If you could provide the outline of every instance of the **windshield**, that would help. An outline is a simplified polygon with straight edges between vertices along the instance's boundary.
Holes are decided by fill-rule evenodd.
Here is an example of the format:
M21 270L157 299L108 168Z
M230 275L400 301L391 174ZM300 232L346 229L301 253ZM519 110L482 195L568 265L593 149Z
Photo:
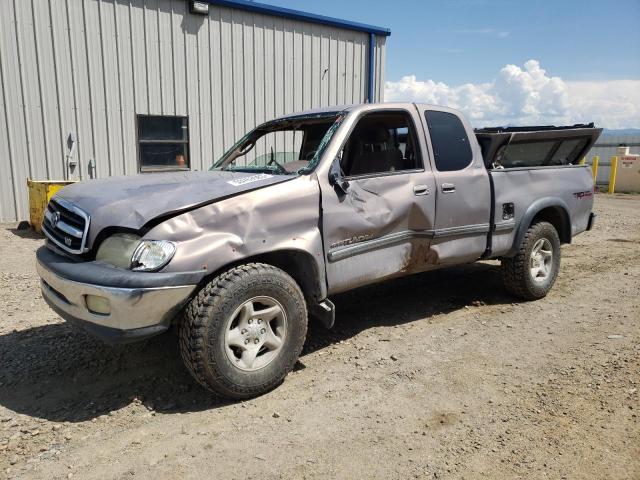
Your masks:
M217 161L212 165L211 170L227 170L251 172L263 172L289 175L302 174L312 171L315 167L335 131L343 118L341 114L333 112L327 113L291 117L266 123L249 132Z

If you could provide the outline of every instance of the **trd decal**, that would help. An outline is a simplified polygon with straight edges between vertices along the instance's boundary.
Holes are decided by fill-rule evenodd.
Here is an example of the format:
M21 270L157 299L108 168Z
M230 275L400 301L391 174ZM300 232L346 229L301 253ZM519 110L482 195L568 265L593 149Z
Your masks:
M573 194L577 199L581 199L590 198L593 196L593 191L585 191L581 192L577 192Z

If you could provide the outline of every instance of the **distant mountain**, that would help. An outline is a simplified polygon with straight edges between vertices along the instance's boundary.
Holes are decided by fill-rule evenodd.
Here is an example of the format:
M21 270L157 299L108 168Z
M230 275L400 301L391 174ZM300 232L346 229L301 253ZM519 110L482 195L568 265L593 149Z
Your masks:
M634 136L640 135L640 129L632 128L628 128L630 129L604 129L602 135L614 135L618 136L625 135L636 135Z

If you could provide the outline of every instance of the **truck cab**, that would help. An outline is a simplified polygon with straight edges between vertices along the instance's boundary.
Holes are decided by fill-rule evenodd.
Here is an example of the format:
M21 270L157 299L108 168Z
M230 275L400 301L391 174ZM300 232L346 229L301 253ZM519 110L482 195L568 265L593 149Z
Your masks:
M474 131L461 113L446 107L397 103L334 107L294 114L261 124L242 138L206 171L151 174L91 181L66 187L52 198L43 225L47 244L36 253L44 298L62 316L111 341L133 341L178 327L182 357L196 380L216 394L236 398L254 397L278 385L295 363L305 340L309 316L331 327L336 319L331 295L387 279L483 259L501 259L506 289L524 300L542 299L554 284L560 268L560 245L593 226L593 180L589 169L579 163L601 132L591 124L566 127L502 127Z

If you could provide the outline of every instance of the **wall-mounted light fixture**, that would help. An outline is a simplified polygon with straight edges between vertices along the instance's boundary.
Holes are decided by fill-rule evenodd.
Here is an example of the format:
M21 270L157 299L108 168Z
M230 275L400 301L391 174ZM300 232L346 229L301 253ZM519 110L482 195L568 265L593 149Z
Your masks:
M189 7L190 13L194 14L207 15L209 14L209 3L202 1L193 0L189 0Z

